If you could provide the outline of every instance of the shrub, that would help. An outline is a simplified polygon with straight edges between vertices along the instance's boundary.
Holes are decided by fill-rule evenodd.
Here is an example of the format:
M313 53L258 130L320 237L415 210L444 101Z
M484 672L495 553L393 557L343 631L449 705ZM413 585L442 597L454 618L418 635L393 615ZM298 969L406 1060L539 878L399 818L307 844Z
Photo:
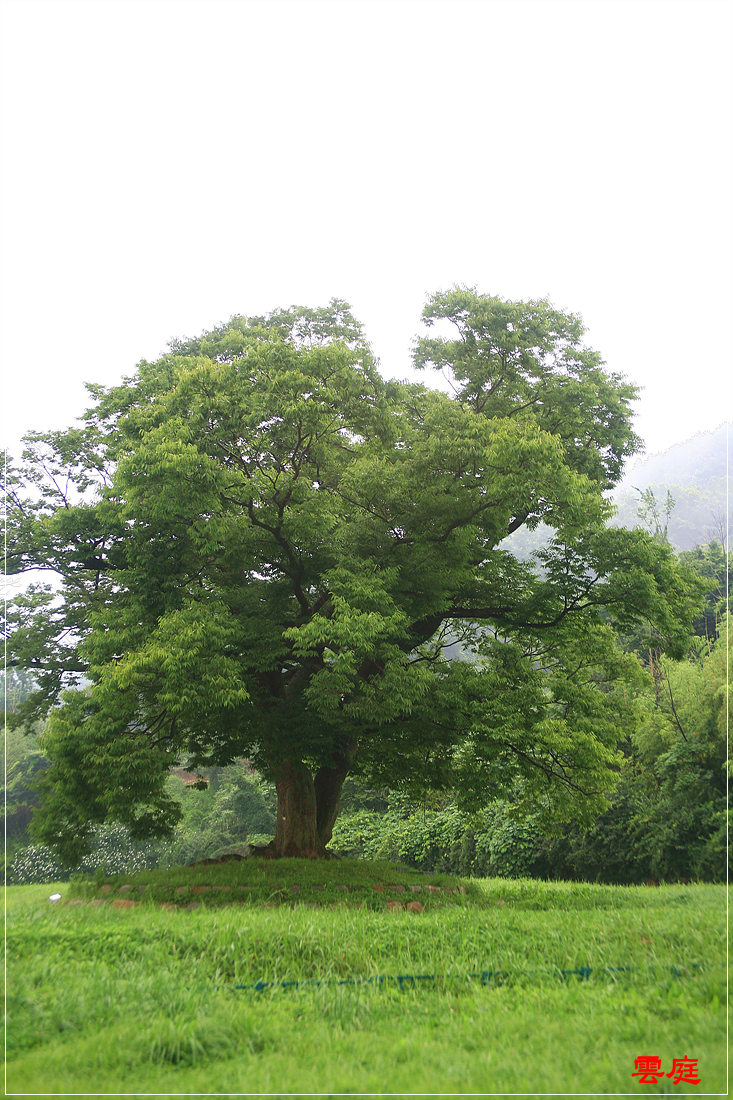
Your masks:
M342 815L336 822L331 846L337 853L354 858L387 859L427 871L482 876L522 877L531 873L541 849L542 838L533 822L521 822L510 818L508 803L497 802L481 815L466 815L452 803L439 810L428 810L393 799L386 814L360 810Z
M20 885L56 881L67 881L73 874L99 872L109 875L132 873L157 866L159 855L156 845L150 842L138 842L131 840L127 828L118 824L99 826L95 831L93 850L76 868L65 868L50 848L40 845L30 845L18 851L7 870L7 879L9 883Z
M7 880L15 885L68 880L71 875L101 871L109 875L131 873L160 866L166 868L196 862L246 842L266 843L274 833L273 793L268 785L261 783L242 766L216 769L216 781L204 790L188 789L182 780L172 776L168 781L170 793L183 803L183 818L170 841L132 841L125 826L115 823L95 828L92 851L80 864L72 868L64 866L50 848L35 844L17 849L8 861Z
M179 779L172 777L168 780L170 793L182 802L183 816L171 841L164 845L159 845L159 865L165 867L180 866L216 856L226 850L250 842L265 843L271 839L275 832L274 788L256 778L244 765L234 765L224 768L211 769L209 786L204 791L188 787Z
M70 873L69 869L64 869L49 848L41 845L29 845L19 851L7 868L7 884L30 884L68 880Z

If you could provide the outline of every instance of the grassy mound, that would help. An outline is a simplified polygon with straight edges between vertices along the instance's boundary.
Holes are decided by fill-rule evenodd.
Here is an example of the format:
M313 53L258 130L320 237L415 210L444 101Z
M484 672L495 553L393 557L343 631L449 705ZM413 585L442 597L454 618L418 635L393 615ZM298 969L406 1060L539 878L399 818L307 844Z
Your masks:
M477 887L454 876L442 874L426 874L392 863L355 860L318 860L249 858L163 870L143 871L130 875L79 877L61 890L62 902L84 901L99 904L143 904L185 908L203 905L214 907L238 905L342 906L375 909L411 905L414 909L486 904L486 897Z

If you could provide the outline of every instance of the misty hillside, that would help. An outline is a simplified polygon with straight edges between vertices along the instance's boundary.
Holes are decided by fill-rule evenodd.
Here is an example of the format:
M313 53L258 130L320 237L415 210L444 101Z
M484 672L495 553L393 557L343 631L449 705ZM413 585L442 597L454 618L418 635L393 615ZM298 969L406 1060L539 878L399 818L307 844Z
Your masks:
M726 477L726 424L722 424L712 432L702 432L683 442L674 445L664 453L652 455L639 461L635 467L624 475L614 494L617 499L635 486L643 490L655 484L667 483L685 487L693 485L704 487L709 481Z
M630 528L637 526L650 528L652 521L644 522L639 515L641 493L650 489L657 503L661 525L667 522L667 537L676 550L685 550L717 540L724 542L726 510L731 520L726 477L726 461L727 429L724 423L713 431L700 433L660 454L653 455L639 462L626 474L611 496L619 511L611 523ZM521 529L503 542L501 546L524 558L547 542L549 535L547 528L541 525L534 533ZM667 521L663 512L669 490L675 503Z
M660 454L653 455L637 464L620 482L612 496L619 510L612 523L628 527L645 525L639 517L640 494L650 489L657 503L661 524L665 523L664 508L668 490L675 503L669 515L667 537L676 550L687 550L716 538L721 542L725 539L726 511L730 509L727 487L726 466L727 427L724 423L712 432L702 432Z

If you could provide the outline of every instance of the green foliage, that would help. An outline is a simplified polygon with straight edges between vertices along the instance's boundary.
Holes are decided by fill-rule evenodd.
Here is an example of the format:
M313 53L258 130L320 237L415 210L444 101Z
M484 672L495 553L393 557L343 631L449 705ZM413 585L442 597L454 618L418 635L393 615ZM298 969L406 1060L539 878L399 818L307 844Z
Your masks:
M729 446L729 429L723 424L713 432L704 432L669 449L666 453L653 456L638 464L624 478L613 493L618 512L613 522L632 528L638 521L639 493L651 492L656 501L663 501L669 492L675 501L674 511L668 516L667 538L678 551L688 551L713 539L724 544L726 536L726 515L729 510L726 469L726 452Z
M0 809L5 832L4 861L5 865L11 862L17 851L29 843L28 825L39 805L38 792L38 781L43 770L48 766L49 762L42 750L38 726L24 735L16 728L6 726L3 745L4 798ZM36 684L31 675L15 668L0 671L0 680L5 700L6 718L18 713L25 699L34 691Z
M37 689L37 685L33 677L29 672L14 667L10 667L0 670L0 685L5 705L5 713L12 715L17 714L26 698Z
M686 660L676 662L663 657L654 666L655 676L638 677L635 685L634 722L619 758L620 779L607 808L584 826L578 820L548 833L542 810L526 813L527 800L518 783L512 801L496 800L471 816L460 811L460 799L438 809L424 809L401 800L393 801L386 814L362 810L343 814L334 831L334 847L349 854L399 860L421 869L512 878L525 876L629 884L657 881L725 882L728 868L726 803L729 783L726 759L727 672L730 620L721 624L717 643L698 638Z
M26 838L28 827L34 811L38 807L37 788L40 776L49 763L43 751L40 735L33 733L24 735L19 730L5 730L4 745L4 756L5 796L2 807L2 812L5 828L6 841L19 842Z
M537 847L541 836L536 818L519 819L511 813L511 806L506 803L496 803L488 810L483 832L476 838L473 865L474 873L511 879L531 877L537 860Z
M657 804L652 821L656 844L652 866L654 877L679 876L721 881L726 875L726 810L728 787L726 724L729 703L730 653L729 649L731 620L730 616L713 646L701 640L694 659L676 665L662 657L653 697L647 696L648 716L637 737L642 764L652 765L657 785Z
M66 881L74 874L87 874L98 872L108 875L132 873L157 865L159 856L157 846L150 842L133 842L126 827L116 823L98 826L92 837L91 850L78 866L70 868L62 863L52 849L47 846L31 844L19 849L7 869L8 882L19 885L26 884Z
M390 803L390 799L395 800L398 796L385 789L377 789L369 786L355 774L347 776L342 788L340 802L341 813L362 810L370 810L384 812L388 810Z
M194 789L173 775L167 780L167 794L180 805L180 821L169 841L134 840L125 826L118 824L97 825L90 840L90 851L81 861L64 866L51 847L39 844L24 845L14 852L8 868L9 881L19 884L67 879L70 875L102 871L108 875L156 867L173 868L214 856L248 842L269 840L275 830L274 792L271 786L260 781L244 766L237 765L219 770L215 780L201 790ZM22 736L15 732L10 739L18 739Z
M159 865L163 867L176 867L214 856L265 836L269 840L274 833L275 821L272 786L257 780L243 765L233 765L218 771L216 782L199 791L186 787L182 781L172 777L169 781L169 789L180 802L182 815L170 841L159 845Z
M428 809L397 796L392 798L387 813L377 813L366 810L346 811L340 817L334 829L333 847L344 855L369 859L387 859L430 872L439 872L471 876L518 878L531 874L537 860L543 838L536 819L521 821L507 802L494 803L478 814L465 814L452 799L439 809Z
M598 353L582 346L582 321L542 301L512 303L459 288L432 296L422 315L426 324L453 322L458 339L423 337L416 342L415 365L452 373L456 396L381 379L364 334L344 303L237 318L197 339L174 342L167 354L115 388L89 387L94 401L79 430L29 435L21 467L9 466L8 572L53 568L63 581L60 590L32 587L10 607L11 666L31 669L38 684L15 718L19 724L49 714L43 745L49 758L35 833L71 864L84 856L95 827L108 820L123 823L133 839L172 837L183 810L166 783L170 770L183 761L196 770L248 758L272 782L291 764L315 774L314 792L338 783L354 763L377 788L389 785L420 797L430 790L456 790L466 810L519 791L517 810L538 809L544 820L590 819L607 804L618 774L618 731L636 720L629 697L638 669L615 645L610 630L653 621L661 650L680 655L703 590L697 577L651 536L606 527L611 509L604 497L639 444L630 426L634 387L605 369ZM543 524L553 532L551 542L530 562L521 563L502 545L510 533ZM319 836L328 837L329 825L319 807ZM459 660L444 656L460 640Z
M679 559L685 566L697 572L700 577L707 581L709 586L704 607L703 615L695 619L693 626L695 635L713 640L718 636L718 627L720 622L731 610L729 593L733 590L733 567L724 546L719 542L714 540L708 544L696 546L693 550L680 552Z
M669 520L676 503L670 490L667 489L665 501L663 505L658 502L652 488L650 487L643 490L636 489L640 497L638 512L639 517L655 538L659 539L664 542L668 541L667 536Z
M643 490L622 492L617 499L618 512L612 523L633 528L638 522L639 492L648 499L650 493L657 503L657 516L669 542L679 551L688 552L697 545L715 538L720 542L725 538L727 501L727 480L724 476L712 479L701 485L682 485L668 481L653 482ZM674 510L664 518L658 504L668 499L668 494L674 501ZM654 522L651 511L649 517Z
M332 845L336 851L352 857L357 856L372 860L388 860L429 871L459 871L454 867L448 867L445 854L461 836L467 826L464 819L455 806L443 811L422 812L418 809L406 813L404 800L398 797L392 804L386 814L363 810L342 814L336 823Z
M621 779L610 809L599 816L590 830L565 829L560 839L546 843L537 864L538 872L558 877L575 877L605 882L673 881L677 880L726 881L727 865L726 807L729 782L726 758L726 719L729 703L726 693L726 670L729 665L730 618L723 623L716 644L700 639L687 660L675 663L662 657L655 667L655 676L641 698L644 718L630 740Z
M24 845L17 849L7 861L6 876L8 883L19 884L47 883L65 881L70 877L68 868L63 868L58 858L50 848L40 845Z

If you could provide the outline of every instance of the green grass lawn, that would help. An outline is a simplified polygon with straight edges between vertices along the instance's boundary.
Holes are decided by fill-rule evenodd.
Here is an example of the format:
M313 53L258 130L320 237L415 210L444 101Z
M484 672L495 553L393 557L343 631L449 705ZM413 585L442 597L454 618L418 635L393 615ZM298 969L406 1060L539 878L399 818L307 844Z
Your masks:
M248 863L141 874L132 878L60 885L65 904L50 904L51 885L7 888L7 1093L245 1094L285 1095L469 1093L726 1095L725 887L705 886L635 888L474 879L461 894L450 876L425 876L383 863ZM657 1055L667 1073L674 1058L698 1059L699 1086L664 1077L652 1086L633 1077L635 1057ZM404 885L405 891L373 890L374 885ZM115 899L137 900L134 906L114 908ZM425 909L409 912L404 905L418 899ZM195 893L199 885L232 887Z

